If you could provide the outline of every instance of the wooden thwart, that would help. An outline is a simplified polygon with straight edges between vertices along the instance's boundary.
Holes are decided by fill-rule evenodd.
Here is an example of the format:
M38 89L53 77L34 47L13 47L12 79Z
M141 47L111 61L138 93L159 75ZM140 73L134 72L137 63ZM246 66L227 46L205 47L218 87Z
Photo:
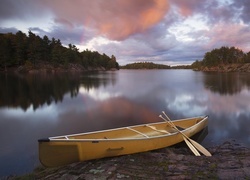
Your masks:
M155 126L145 125L148 127L158 132L165 133L165 134L169 134L169 132L165 130L158 130Z
M150 137L145 134L141 132L136 130L129 127L126 127L126 128L139 134L147 138L148 138Z

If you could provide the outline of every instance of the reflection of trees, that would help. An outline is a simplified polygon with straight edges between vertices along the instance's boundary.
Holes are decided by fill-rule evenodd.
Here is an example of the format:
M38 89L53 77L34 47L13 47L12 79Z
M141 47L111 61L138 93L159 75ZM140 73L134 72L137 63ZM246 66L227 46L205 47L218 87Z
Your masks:
M245 87L250 88L250 78L248 75L241 73L207 73L204 75L204 79L205 87L213 92L217 92L223 95L228 95L226 94L232 95L241 92L241 90Z
M104 87L111 83L114 84L116 83L116 80L115 73L97 73L93 74L88 74L87 76L83 76L81 79L81 87L82 87L87 90L89 90L93 88L97 88L101 86L100 85L104 86Z
M20 107L24 110L26 110L32 105L34 110L41 106L45 104L49 105L53 102L57 103L63 101L63 98L66 93L70 93L72 98L77 96L79 91L80 86L86 88L87 90L91 88L97 88L102 85L106 86L111 81L108 77L104 79L96 78L93 79L81 74L73 73L61 73L57 74L32 74L26 75L0 74L0 107Z

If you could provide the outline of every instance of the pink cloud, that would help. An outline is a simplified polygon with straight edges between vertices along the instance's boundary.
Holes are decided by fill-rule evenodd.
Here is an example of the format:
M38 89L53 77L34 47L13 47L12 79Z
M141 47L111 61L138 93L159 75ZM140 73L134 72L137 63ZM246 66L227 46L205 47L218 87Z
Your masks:
M208 42L206 46L213 48L211 47L230 46L234 46L243 50L244 51L250 51L249 41L248 41L250 38L250 34L249 27L243 24L236 24L232 23L228 24L224 23L219 23L212 26L210 30L206 32L206 37L210 38L209 39Z
M175 5L179 13L183 16L191 16L194 12L197 8L198 10L200 6L205 3L204 1L196 0L170 0L171 5Z
M55 1L45 0L46 4L51 10L54 13L55 19L59 19L65 22L69 22L74 25L81 24L90 28L96 29L100 34L114 40L122 40L126 38L131 35L142 32L146 30L161 21L167 12L169 8L168 2L165 0L123 0L116 1L106 0L105 1L101 0L90 1L88 0L73 0L75 1L59 0Z

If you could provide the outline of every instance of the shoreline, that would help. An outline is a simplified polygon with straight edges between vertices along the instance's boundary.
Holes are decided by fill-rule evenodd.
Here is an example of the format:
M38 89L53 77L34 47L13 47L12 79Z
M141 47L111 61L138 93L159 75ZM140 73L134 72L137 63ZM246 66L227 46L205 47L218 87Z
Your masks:
M221 65L213 67L204 67L200 69L201 71L206 72L250 72L250 63L244 63L240 64L229 64Z
M6 69L0 69L0 72L3 73L16 73L25 74L46 73L51 73L70 72L80 72L99 71L114 71L119 70L114 68L108 69L107 69L101 66L95 67L90 67L92 66L85 67L79 64L77 64L69 63L68 65L64 65L56 64L58 65L53 65L49 63L44 63L38 63L34 66L30 64L17 67L14 67Z
M206 179L210 178L217 179L250 179L250 148L236 142L236 140L230 140L214 147L206 148L212 153L213 157L207 157L203 156L199 157L194 156L190 150L186 146L178 147L174 146L152 151L116 157L93 160L75 163L65 166L54 168L46 168L41 166L37 168L31 173L20 176L11 176L3 178L0 178L1 180L10 179L46 179L50 180L59 179L167 179Z

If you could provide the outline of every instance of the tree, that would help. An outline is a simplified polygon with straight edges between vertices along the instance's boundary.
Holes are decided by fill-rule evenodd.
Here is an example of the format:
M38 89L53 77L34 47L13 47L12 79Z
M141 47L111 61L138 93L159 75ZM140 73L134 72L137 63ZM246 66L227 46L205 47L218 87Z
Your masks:
M250 52L249 52L245 54L244 57L244 62L246 63L250 63Z
M30 31L29 30L28 41L28 53L27 51L28 60L33 63L34 66L36 66L36 62L38 61L42 61L43 57L42 44L42 40L41 38Z
M48 36L45 35L43 38L42 43L42 47L41 45L42 51L41 49L43 56L43 60L48 62L50 59L51 52L50 47L51 42L48 37Z
M194 69L200 69L202 65L202 62L197 60L195 62L191 64L191 68Z
M240 63L244 62L244 59L245 55L243 51L234 47L224 47L224 46L219 49L214 49L210 52L205 53L204 57L202 61L202 65L207 66L216 66L222 64L222 65L225 64Z
M7 38L8 34L6 35L0 34L0 67L4 68L5 72L7 69L7 67L11 65L9 59L11 56L11 42L9 38L8 37Z
M111 61L112 60L116 62L116 58L113 54L111 57Z
M27 59L26 54L27 56L26 48L27 50L27 38L26 34L20 31L19 30L16 34L15 39L15 43L14 41L15 47L15 54L16 64L18 65L22 65L24 64L26 59Z

